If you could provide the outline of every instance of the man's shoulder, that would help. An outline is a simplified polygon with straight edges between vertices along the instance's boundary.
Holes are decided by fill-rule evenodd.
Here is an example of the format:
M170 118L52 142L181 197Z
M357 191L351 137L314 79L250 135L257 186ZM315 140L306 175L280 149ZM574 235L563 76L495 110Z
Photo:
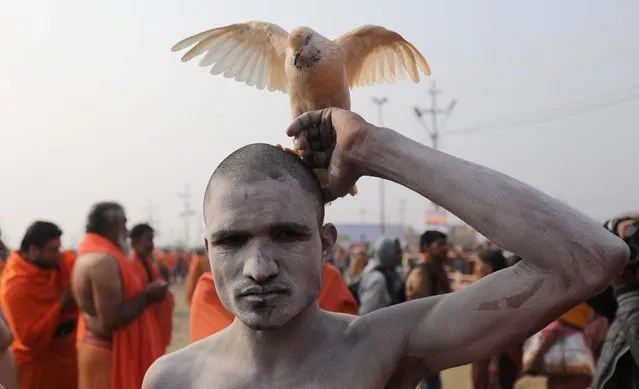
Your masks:
M119 279L120 275L120 272L118 264L115 258L106 253L95 252L79 255L77 258L72 269L72 278L74 282L80 285L83 285L87 282L97 282L101 284L107 282L112 283L114 279Z
M407 277L408 278L413 278L426 279L430 278L433 273L433 271L430 264L421 262L417 264L412 268Z
M97 262L112 261L116 261L114 257L109 254L105 252L91 252L85 253L78 255L76 262Z
M148 370L144 378L142 389L163 389L183 387L190 387L189 377L193 375L191 373L195 368L193 362L198 354L202 351L198 341L172 353L166 354L155 361Z
M200 380L202 376L209 376L214 373L216 363L209 363L215 361L216 350L222 353L224 348L218 347L221 337L219 332L206 338L188 345L180 350L164 355L155 361L146 373L142 389L166 389L195 387L196 382Z
M112 256L107 253L99 252L92 252L88 253L79 255L75 261L74 265L74 269L79 269L87 271L91 270L93 272L97 267L101 270L97 272L100 273L106 268L117 268L117 260Z

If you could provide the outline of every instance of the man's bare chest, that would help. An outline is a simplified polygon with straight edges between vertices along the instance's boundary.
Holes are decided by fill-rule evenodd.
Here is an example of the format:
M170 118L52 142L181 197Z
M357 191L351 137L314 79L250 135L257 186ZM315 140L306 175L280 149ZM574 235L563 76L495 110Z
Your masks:
M291 366L290 371L279 374L275 377L269 374L250 374L250 368L243 371L239 366L236 372L220 372L215 378L210 375L205 379L201 380L191 387L198 389L283 389L288 388L297 389L415 389L420 378L406 371L399 369L389 375L373 364L363 366L353 361L342 361L336 360L333 364L314 366Z

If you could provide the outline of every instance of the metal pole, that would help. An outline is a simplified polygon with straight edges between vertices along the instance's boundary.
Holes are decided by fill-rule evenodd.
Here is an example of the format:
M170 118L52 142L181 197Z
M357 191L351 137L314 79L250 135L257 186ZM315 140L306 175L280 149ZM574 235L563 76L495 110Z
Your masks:
M431 97L431 106L428 108L422 109L418 107L414 107L414 111L420 122L427 132L431 140L433 149L437 150L439 145L439 139L438 116L440 115L449 116L456 104L456 100L451 101L447 110L437 108L437 95L442 91L437 89L435 81L433 81L430 88L429 93ZM431 126L430 129L424 119L424 114L429 114L431 117ZM438 204L432 203L437 211L441 209Z
M385 195L384 180L380 178L379 181L379 190L380 212L380 235L383 236L385 235ZM378 105L378 122L380 127L383 127L383 105L389 101L385 96L381 98L373 98L373 102Z
M186 184L184 192L178 192L178 196L184 201L184 210L179 216L184 219L185 224L184 229L185 227L185 238L184 242L186 250L189 250L191 246L190 233L190 218L194 213L190 206L190 195L189 186Z

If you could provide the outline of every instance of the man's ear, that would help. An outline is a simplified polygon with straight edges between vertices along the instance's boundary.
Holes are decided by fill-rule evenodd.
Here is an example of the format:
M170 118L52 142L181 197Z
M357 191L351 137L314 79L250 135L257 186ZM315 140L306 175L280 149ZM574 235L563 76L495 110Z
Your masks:
M321 239L322 243L322 252L324 256L329 255L333 250L335 246L337 239L337 231L335 226L331 223L328 223L321 227L320 232Z

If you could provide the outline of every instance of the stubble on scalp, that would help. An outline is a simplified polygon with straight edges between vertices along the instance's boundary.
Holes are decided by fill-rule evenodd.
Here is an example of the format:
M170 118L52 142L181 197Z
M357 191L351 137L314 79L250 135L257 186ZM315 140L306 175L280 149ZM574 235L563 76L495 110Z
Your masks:
M291 179L299 184L303 190L311 194L316 201L319 208L319 224L323 224L324 214L324 205L320 182L312 169L299 158L271 145L263 143L254 143L239 148L224 159L213 172L209 179L204 196L203 209L205 223L208 223L208 204L211 200L212 193L215 189L215 183L218 179L222 179L228 183L251 183L266 180L273 180L284 182ZM246 199L249 193L244 193Z

